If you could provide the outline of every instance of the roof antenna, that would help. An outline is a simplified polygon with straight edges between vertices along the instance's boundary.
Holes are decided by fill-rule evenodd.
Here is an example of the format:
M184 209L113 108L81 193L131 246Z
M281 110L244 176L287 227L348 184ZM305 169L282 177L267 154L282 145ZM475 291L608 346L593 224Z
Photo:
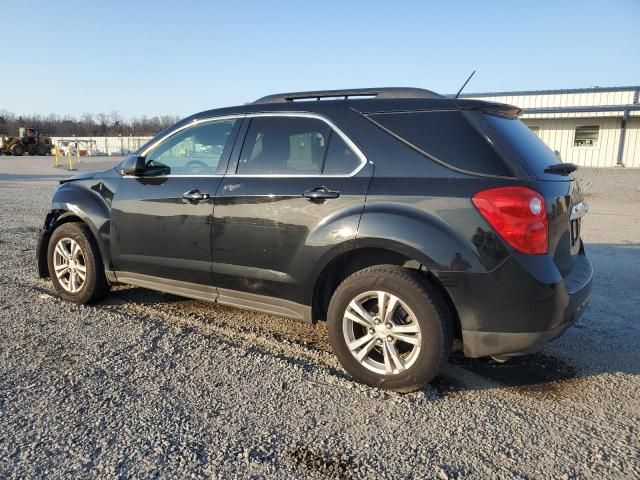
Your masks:
M460 94L470 80L476 72L475 69L469 76L457 93L454 98L458 98Z

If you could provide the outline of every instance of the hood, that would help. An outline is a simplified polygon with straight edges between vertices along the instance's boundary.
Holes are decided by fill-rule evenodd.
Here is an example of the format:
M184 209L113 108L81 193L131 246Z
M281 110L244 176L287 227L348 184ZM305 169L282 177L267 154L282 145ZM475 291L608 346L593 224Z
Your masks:
M60 184L63 184L69 182L94 178L97 174L96 172L83 172L66 179L62 180L60 180Z

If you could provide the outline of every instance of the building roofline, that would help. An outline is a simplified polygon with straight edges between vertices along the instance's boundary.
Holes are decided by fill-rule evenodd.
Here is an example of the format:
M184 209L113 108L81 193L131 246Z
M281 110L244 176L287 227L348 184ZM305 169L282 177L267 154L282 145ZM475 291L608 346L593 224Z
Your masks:
M632 86L604 87L575 88L571 89L534 90L511 91L493 92L488 92L466 93L460 95L461 98L476 97L499 96L532 95L570 94L575 93L607 92L626 91L640 91L640 85L636 85Z
M523 109L523 114L543 114L566 113L579 113L602 112L619 112L623 113L626 111L636 111L640 110L640 104L630 105L625 105L588 106L576 107L558 107L536 108Z

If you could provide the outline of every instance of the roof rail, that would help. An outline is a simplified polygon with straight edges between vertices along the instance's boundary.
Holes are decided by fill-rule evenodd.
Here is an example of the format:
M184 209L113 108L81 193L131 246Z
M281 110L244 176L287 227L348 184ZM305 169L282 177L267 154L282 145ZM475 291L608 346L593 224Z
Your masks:
M257 99L253 104L282 103L305 100L338 99L343 99L363 97L373 97L377 99L424 98L444 98L443 96L429 90L418 88L394 87L385 87L381 88L367 88L357 89L335 90L310 91L283 93L270 95Z

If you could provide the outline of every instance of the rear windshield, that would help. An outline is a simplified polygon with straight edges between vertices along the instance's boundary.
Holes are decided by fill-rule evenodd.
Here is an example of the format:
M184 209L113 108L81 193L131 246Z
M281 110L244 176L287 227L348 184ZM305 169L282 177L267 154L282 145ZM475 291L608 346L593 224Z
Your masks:
M371 114L370 118L403 140L422 153L431 156L448 165L470 172L492 175L513 177L513 174L495 150L459 111L435 111L431 112L412 112Z
M560 162L553 151L534 133L523 122L516 118L485 114L485 116L496 129L500 135L519 155L533 171L538 176L543 173L544 169L550 165L556 164Z

